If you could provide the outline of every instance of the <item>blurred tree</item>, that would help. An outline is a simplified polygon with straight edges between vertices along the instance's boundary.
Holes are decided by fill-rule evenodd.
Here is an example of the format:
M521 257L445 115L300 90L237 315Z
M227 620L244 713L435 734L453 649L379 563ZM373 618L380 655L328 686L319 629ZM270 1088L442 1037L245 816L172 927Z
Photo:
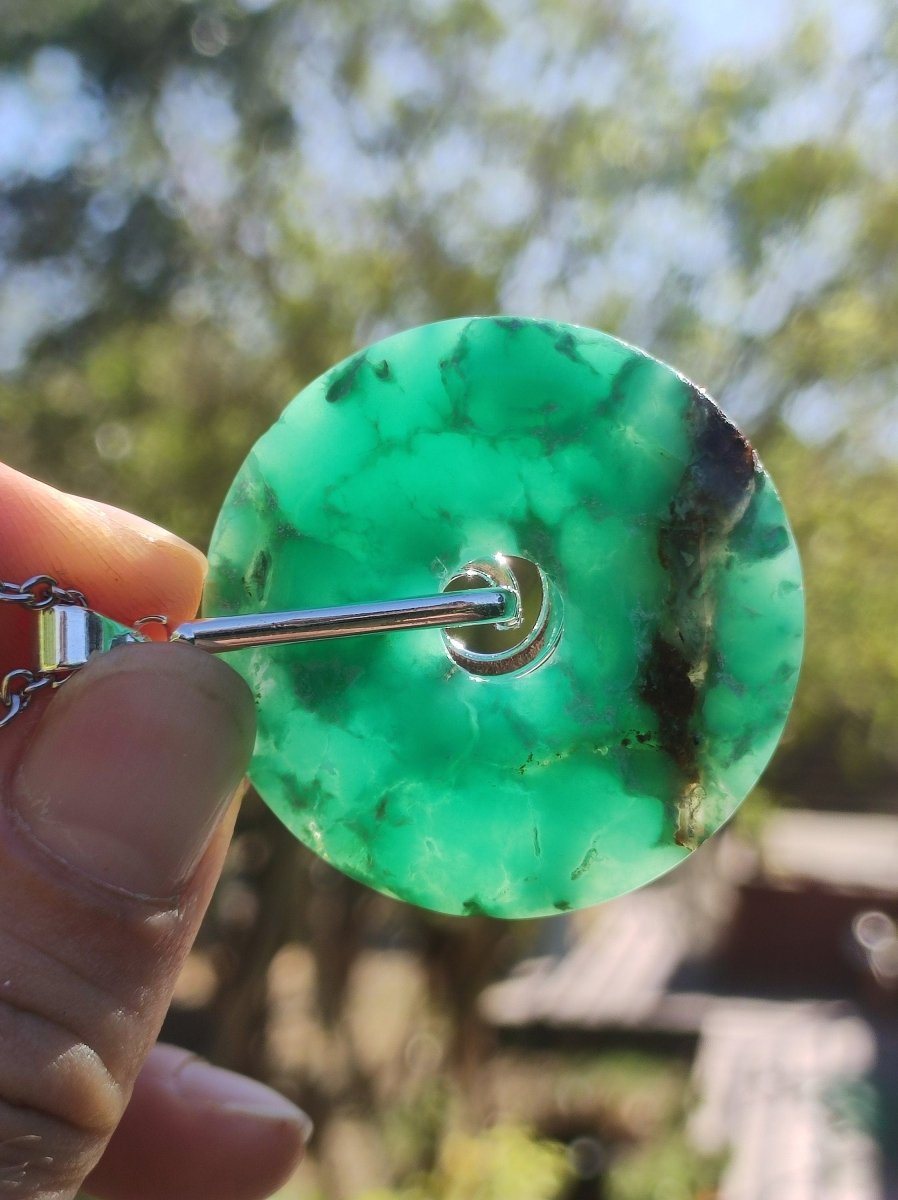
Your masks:
M297 388L364 341L399 327L469 312L520 311L604 327L679 365L755 433L791 509L805 556L810 603L808 662L789 736L767 784L786 803L892 807L898 779L895 525L898 316L898 18L887 0L840 7L781 5L774 33L741 51L715 52L715 6L622 5L592 0L388 0L372 8L340 0L0 0L0 452L5 460L67 488L130 507L204 545L225 489L247 450ZM302 937L315 947L320 1005L337 1034L356 949L370 936L398 937L432 962L431 985L463 1033L446 1053L461 1078L484 1052L475 994L521 936L485 922L445 922L367 902L348 880L327 885L327 906L307 902L308 857L284 843L272 819L250 808L208 938L215 941L220 980L215 1047L219 1059L264 1071L265 968L284 940ZM343 1083L317 1098L319 1122L349 1102ZM236 903L247 888L265 907Z

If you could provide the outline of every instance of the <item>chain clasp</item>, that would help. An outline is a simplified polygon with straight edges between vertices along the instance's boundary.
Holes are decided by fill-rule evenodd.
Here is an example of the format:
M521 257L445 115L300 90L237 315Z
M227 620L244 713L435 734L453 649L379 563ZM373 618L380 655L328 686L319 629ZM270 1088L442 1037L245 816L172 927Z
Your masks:
M36 669L18 668L11 671L0 681L0 729L7 725L27 707L35 693L47 687L58 687L96 651L107 650L118 644L145 640L138 633L90 610L84 594L77 590L63 588L49 575L37 575L20 584L0 582L0 604L17 605L38 614L38 644Z

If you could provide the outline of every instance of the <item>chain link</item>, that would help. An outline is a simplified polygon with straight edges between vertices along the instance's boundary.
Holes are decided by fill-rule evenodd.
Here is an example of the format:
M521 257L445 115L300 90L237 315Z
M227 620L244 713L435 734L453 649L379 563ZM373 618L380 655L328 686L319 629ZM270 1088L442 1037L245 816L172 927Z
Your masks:
M60 587L52 577L45 575L36 575L21 584L0 581L0 604L15 604L32 611L45 611L61 604L87 608L89 603L80 591ZM6 726L28 706L34 694L44 688L61 683L64 679L48 674L35 673L26 668L19 668L9 672L0 682L0 730Z
M14 718L27 707L36 692L54 683L53 677L48 675L37 675L26 669L17 669L7 674L0 685L0 704L8 710L0 719L0 729L11 722Z
M36 575L21 584L0 582L0 603L18 604L26 608L37 611L43 611L60 604L88 607L87 598L78 590L61 588L52 577L45 575Z

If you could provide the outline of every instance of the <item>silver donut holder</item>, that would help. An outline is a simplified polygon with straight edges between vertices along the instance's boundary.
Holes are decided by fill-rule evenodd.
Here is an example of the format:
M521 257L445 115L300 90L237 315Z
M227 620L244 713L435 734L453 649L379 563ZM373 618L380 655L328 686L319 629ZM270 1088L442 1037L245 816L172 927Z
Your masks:
M288 644L410 629L437 628L443 629L474 625L513 623L518 619L519 603L515 590L483 587L422 597L286 612L209 618L185 622L172 631L168 640L193 645L215 654L262 646ZM120 624L88 608L63 604L38 612L38 670L41 675L65 674L84 666L93 653L108 651L120 645L148 640L139 632L139 627L160 618L144 618L135 629Z

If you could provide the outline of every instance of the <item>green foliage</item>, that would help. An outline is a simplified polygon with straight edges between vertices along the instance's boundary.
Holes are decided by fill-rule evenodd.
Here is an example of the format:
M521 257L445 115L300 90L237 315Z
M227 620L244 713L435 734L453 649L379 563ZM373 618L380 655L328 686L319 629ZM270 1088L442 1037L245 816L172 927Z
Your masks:
M691 1091L679 1064L666 1062L645 1054L618 1053L601 1057L601 1088L610 1113L617 1113L616 1125L627 1140L615 1150L609 1165L603 1194L611 1200L711 1200L717 1193L723 1162L720 1156L703 1156L691 1145L686 1130Z
M782 149L775 149L766 156L759 167L738 180L733 190L733 202L742 243L753 264L759 259L763 237L789 223L798 224L808 219L815 208L830 196L856 188L861 176L861 163L853 149L819 144L802 143Z
M511 1126L499 1126L477 1136L456 1133L448 1136L441 1149L439 1162L435 1170L408 1187L397 1190L380 1190L364 1194L358 1200L509 1200L557 1200L563 1186L572 1176L564 1147L553 1141L537 1137L526 1130Z
M716 1196L723 1163L718 1159L707 1158L697 1154L681 1131L676 1131L619 1159L609 1174L606 1193L608 1200L712 1200Z
M608 1115L612 1126L627 1128L634 1113L638 1114L638 1124L643 1128L676 1120L681 1111L684 1093L688 1086L688 1074L685 1064L675 1060L669 1060L643 1050L617 1049L586 1055L578 1060L568 1059L567 1068L556 1075L555 1079L564 1083L565 1103L572 1106L591 1098ZM576 1074L568 1073L576 1066Z
M778 478L802 553L807 588L808 626L805 668L788 734L771 779L800 802L841 808L889 806L898 767L895 733L898 724L898 651L893 634L898 622L898 603L890 564L898 560L898 524L894 519L898 467L885 463L875 469L862 468L837 445L816 450L785 433L770 443L767 459Z

